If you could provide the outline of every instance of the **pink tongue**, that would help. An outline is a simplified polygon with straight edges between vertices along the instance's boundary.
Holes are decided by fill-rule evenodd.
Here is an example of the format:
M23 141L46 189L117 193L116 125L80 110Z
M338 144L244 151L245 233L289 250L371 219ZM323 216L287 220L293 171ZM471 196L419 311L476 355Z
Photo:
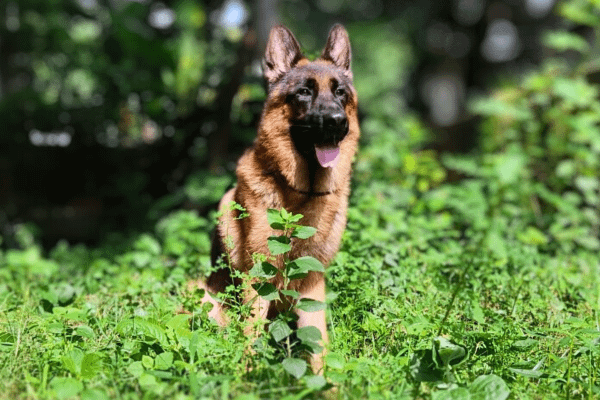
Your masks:
M339 160L340 148L335 146L327 146L319 147L315 146L316 154L318 160L321 166L325 168L333 168L337 164Z

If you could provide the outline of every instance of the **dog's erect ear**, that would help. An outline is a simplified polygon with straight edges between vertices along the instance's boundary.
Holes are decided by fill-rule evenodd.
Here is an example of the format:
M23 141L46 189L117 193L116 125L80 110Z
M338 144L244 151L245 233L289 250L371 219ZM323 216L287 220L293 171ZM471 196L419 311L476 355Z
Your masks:
M274 83L292 68L304 57L302 53L298 42L290 30L282 25L277 25L271 29L263 62L263 74L269 85Z
M329 34L327 42L320 58L322 59L330 61L338 67L343 69L345 75L352 79L352 73L350 68L351 64L351 50L349 37L345 28L340 24L335 24L332 28Z

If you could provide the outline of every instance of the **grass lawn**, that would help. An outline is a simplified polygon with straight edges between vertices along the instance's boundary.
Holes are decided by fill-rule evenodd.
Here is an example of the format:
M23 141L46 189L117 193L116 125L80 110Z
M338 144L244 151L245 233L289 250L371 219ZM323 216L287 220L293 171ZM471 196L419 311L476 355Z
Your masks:
M210 222L190 211L177 211L157 222L155 231L129 238L114 236L101 247L92 249L60 243L50 254L43 255L25 224L17 233L23 249L0 252L0 399L135 399L139 398L276 399L328 398L355 399L590 399L599 397L600 334L598 316L600 301L600 258L597 252L580 247L555 247L547 234L525 225L519 208L509 201L498 202L483 180L469 179L428 189L423 183L399 184L393 178L365 173L371 152L359 164L347 229L339 255L327 270L330 343L324 380L304 370L303 364L285 364L301 342L297 335L266 333L254 357L244 353L248 340L242 335L243 323L234 313L232 325L222 330L209 321L196 293L185 292L186 280L208 272ZM183 304L192 314L178 314Z

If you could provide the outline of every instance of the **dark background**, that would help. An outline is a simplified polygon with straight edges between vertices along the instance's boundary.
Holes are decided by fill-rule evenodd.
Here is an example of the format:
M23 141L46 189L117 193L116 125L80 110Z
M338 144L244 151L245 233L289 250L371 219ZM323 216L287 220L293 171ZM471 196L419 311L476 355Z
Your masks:
M354 52L354 68L362 118L386 119L409 110L416 111L433 133L428 147L443 152L470 152L477 144L477 119L467 111L468 100L505 80L510 80L538 64L550 54L540 44L540 34L559 23L553 13L554 0L480 0L418 1L357 0L311 1L279 0L245 1L61 0L10 0L0 3L0 233L4 246L14 246L14 226L24 222L33 223L39 239L48 247L63 237L71 242L95 243L111 231L130 232L145 229L173 208L192 208L206 214L233 181L232 172L240 152L252 141L264 97L260 61L269 29L274 23L283 22L295 33L309 56L317 56L333 23L342 22L349 30Z

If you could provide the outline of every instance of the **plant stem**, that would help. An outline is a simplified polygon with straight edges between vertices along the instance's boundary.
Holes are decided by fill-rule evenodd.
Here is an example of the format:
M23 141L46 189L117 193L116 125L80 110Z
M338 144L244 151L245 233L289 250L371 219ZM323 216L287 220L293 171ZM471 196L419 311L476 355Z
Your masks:
M450 313L453 308L454 303L464 283L465 278L467 273L470 268L470 264L468 264L461 275L458 282L456 287L452 294L451 298L448 305L446 309L445 315L440 323L436 336L440 336L442 332L443 327L448 318Z
M566 386L566 400L570 400L570 388L571 372L573 348L574 343L574 339L572 336L569 349L569 353L567 369Z

